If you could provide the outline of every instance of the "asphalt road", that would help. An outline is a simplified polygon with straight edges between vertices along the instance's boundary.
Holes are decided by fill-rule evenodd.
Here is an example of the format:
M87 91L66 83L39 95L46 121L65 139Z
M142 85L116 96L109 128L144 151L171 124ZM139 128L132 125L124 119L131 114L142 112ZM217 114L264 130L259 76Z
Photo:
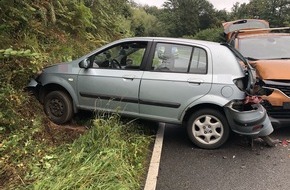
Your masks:
M214 150L205 150L197 148L191 143L187 137L185 129L181 127L167 124L165 130L163 146L156 190L234 190L285 190L290 189L290 142L287 146L285 140L290 140L290 127L277 130L270 136L275 139L284 140L283 143L279 143L276 147L269 148L261 141L255 139L253 148L248 144L245 138L237 135L232 135L228 142L222 148Z

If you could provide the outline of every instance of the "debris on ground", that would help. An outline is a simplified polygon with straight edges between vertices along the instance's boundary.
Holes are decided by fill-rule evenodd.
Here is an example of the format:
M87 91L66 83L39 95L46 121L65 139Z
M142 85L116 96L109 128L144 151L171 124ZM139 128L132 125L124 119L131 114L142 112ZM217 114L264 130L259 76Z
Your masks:
M277 143L278 145L279 141L278 139L274 140L269 136L262 136L264 137L260 137L262 140L263 138L263 140L269 147L273 147L276 146Z
M281 143L283 147L287 147L289 143L288 140L284 140L286 139L282 140L282 142Z

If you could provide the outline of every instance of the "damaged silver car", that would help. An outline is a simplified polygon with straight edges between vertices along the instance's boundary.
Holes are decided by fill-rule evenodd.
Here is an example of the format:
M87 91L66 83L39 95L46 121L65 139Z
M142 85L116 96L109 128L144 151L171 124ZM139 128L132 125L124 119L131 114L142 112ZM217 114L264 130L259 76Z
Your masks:
M61 124L68 122L80 110L117 112L123 115L132 117L177 124L182 124L187 127L188 135L192 142L199 147L209 149L217 148L224 144L228 138L231 130L239 134L257 137L269 135L273 130L265 109L256 101L252 101L257 89L255 78L255 72L247 62L237 51L225 44L203 41L184 39L142 37L144 38L129 38L113 42L69 63L62 63L45 68L36 78L32 79L28 86L44 106L44 110L47 115L54 123Z

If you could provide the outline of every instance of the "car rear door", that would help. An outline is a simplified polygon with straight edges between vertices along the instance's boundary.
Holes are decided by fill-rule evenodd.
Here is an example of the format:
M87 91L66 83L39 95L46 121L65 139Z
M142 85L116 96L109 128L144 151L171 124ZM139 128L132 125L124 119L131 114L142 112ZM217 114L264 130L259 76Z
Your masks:
M149 116L157 120L161 120L173 122L179 122L182 113L187 107L187 106L201 97L208 93L211 87L212 79L212 67L208 58L208 50L203 47L174 43L158 42L158 41L154 43L151 54L152 60L148 71L144 72L141 83L140 88L139 103L140 101L140 114Z

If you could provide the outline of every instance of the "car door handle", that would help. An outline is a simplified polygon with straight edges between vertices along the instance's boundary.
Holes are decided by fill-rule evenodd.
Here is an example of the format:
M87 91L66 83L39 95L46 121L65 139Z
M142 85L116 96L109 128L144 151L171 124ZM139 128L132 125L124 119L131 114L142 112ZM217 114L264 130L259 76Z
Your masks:
M203 80L199 79L188 79L187 82L191 84L195 84L199 85L203 83Z
M133 75L125 75L124 74L123 79L130 80L134 80L135 76Z

